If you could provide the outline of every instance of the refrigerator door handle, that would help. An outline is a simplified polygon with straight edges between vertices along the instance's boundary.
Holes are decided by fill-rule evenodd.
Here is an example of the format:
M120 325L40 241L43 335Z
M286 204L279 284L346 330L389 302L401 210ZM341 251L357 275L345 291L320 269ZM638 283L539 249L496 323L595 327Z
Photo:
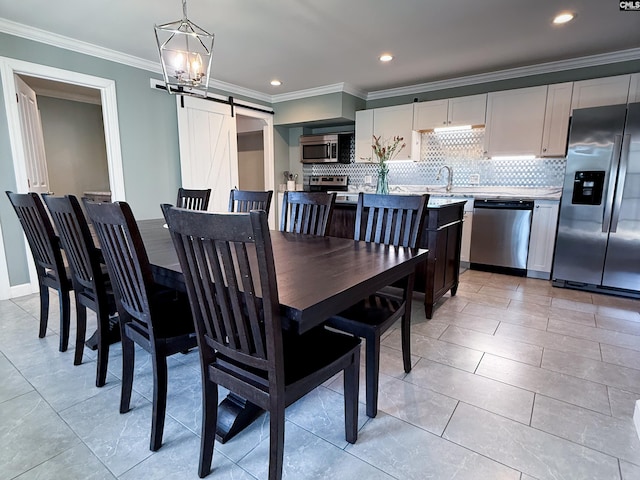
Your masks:
M625 182L630 151L631 135L628 134L623 136L622 149L619 165L619 170L617 182L615 190L615 195L613 205L613 211L610 229L611 233L616 233L617 229Z
M608 233L610 229L614 197L617 175L618 167L619 167L622 142L622 135L618 133L615 137L611 158L611 168L609 174L609 178L603 216L602 229L602 233Z

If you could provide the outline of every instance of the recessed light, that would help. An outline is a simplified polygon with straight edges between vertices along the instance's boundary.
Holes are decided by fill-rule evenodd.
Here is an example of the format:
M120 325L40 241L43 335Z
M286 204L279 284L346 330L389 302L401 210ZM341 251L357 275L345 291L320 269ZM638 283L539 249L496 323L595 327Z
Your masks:
M562 24L566 23L570 21L574 18L574 14L569 12L564 12L559 14L554 18L553 23L556 24Z
M384 54L379 57L380 62L381 61L384 62L388 62L392 60L393 58L393 56L389 54Z
M270 84L273 86L281 86L282 84L282 82L276 79L272 80L271 80Z

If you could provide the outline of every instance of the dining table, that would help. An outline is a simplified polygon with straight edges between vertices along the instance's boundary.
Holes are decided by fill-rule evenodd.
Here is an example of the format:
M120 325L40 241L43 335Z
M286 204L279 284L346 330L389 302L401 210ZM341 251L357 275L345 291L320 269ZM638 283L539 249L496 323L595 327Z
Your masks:
M303 333L319 325L331 316L337 314L379 290L414 274L417 265L426 261L428 251L424 249L391 246L336 237L305 235L271 230L270 234L275 266L283 329L298 333ZM179 290L186 291L184 279L172 239L163 219L150 219L137 222L156 283ZM261 412L258 408L237 395L231 393L219 404L217 439L223 443L247 426Z

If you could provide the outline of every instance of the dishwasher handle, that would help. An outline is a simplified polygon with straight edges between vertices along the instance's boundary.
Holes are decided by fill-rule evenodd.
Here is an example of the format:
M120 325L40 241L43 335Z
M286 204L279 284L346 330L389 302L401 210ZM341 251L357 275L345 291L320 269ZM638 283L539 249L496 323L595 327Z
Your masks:
M509 200L487 199L476 199L474 202L474 209L498 209L521 210L533 210L534 206L534 200Z

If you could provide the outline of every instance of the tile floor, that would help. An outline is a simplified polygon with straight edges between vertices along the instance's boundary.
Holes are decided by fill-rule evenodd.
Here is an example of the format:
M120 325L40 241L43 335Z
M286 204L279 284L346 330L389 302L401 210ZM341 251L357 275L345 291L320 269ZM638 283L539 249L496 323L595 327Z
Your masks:
M466 270L456 297L443 299L432 320L426 321L419 297L414 303L412 335L413 371L407 375L402 368L399 331L391 330L383 341L379 415L368 420L361 405L359 440L354 446L344 441L341 378L332 379L287 410L284 477L290 479L577 479L640 479L640 441L631 421L635 402L640 396L640 301L553 288L549 282ZM148 450L152 383L147 354L139 350L131 412L119 415L120 353L117 345L112 352L107 386L99 389L94 386L95 354L87 352L84 365L73 367L73 352L58 353L57 316L54 312L47 338L37 339L38 299L36 295L0 302L0 479L195 479L199 447L200 385L198 358L195 352L170 358L168 411L163 446L156 454ZM251 427L224 445L216 444L211 479L265 479L267 474L268 416L263 414Z

